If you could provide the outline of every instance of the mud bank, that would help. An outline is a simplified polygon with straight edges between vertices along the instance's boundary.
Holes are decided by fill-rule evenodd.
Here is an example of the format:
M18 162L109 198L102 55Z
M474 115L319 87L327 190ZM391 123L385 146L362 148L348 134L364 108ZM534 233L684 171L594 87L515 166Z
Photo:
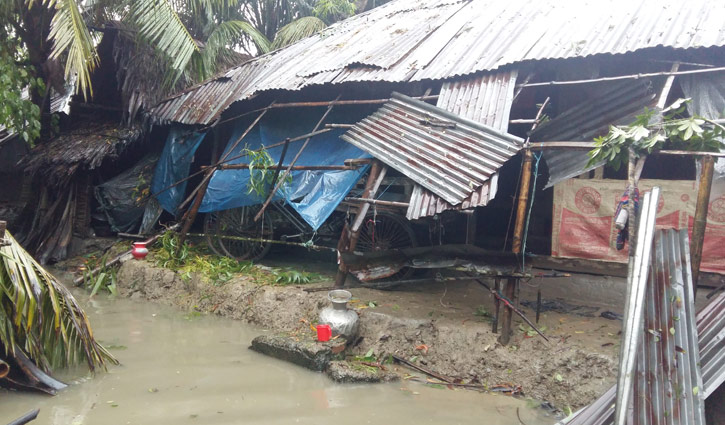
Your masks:
M470 383L478 383L491 387L502 385L520 386L527 397L548 402L561 409L578 409L595 399L614 383L616 371L616 333L622 324L596 317L588 318L549 315L541 321L552 343L547 344L540 337L534 337L516 322L511 344L507 347L499 345L489 323L462 307L474 297L465 295L466 287L446 287L442 297L430 297L430 292L379 291L363 288L351 288L361 320L360 341L351 349L354 354L365 355L371 348L378 357L395 354L441 374ZM149 300L191 311L214 314L253 323L271 331L310 332L309 323L316 321L320 309L327 305L326 292L306 292L301 287L260 285L251 277L242 275L221 286L206 283L196 276L184 279L173 271L157 267L147 261L128 261L119 270L119 291L122 296ZM476 299L473 304L485 306L485 300Z

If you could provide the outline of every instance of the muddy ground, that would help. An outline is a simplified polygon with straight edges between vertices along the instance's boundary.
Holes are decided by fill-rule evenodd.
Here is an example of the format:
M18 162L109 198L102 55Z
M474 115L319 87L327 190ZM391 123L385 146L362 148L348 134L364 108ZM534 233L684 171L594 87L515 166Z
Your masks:
M393 353L440 374L470 383L479 383L492 388L498 385L520 386L525 396L548 402L562 410L576 410L595 399L614 383L621 321L598 317L607 307L587 307L585 316L552 312L543 313L539 324L552 342L547 343L516 317L511 342L506 348L498 343L498 335L491 332L490 318L483 314L494 311L491 295L475 282L461 281L445 283L433 283L391 291L383 291L364 288L351 288L354 298L351 306L360 314L362 338L352 350L354 354L363 355L372 349L379 359ZM240 275L220 286L205 282L200 276L182 277L173 271L155 266L150 260L125 262L118 273L119 295L172 305L187 310L239 319L273 331L289 331L310 332L309 323L314 323L321 309L328 305L325 291L309 292L303 289L330 286L333 271L328 262L298 261L296 266L322 274L322 279L314 283L297 286L260 285L252 276ZM284 256L267 260L271 265L290 264L290 257ZM522 299L535 299L535 289L526 287L522 292ZM535 315L531 308L521 307L532 319ZM401 368L402 373L412 371Z

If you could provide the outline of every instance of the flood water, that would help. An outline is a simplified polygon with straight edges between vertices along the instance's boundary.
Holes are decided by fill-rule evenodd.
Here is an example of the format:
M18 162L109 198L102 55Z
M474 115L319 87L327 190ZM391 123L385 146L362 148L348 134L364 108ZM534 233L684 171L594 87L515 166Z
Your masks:
M248 350L252 338L266 331L237 321L215 317L189 315L174 309L146 302L97 296L89 302L87 293L75 292L89 314L96 338L109 348L122 364L92 376L80 368L60 372L55 375L71 385L54 397L0 390L0 423L5 423L34 408L40 408L40 414L32 425L173 424L415 424L430 423L443 424L530 425L555 423L540 409L531 409L525 401L502 395L481 394L473 391L440 389L408 381L388 384L336 384L323 375Z

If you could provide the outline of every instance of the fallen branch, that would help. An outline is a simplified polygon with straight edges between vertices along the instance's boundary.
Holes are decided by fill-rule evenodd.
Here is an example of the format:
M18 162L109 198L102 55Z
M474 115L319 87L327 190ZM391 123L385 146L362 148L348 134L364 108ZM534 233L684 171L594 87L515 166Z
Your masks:
M420 366L414 364L396 355L392 354L393 359L410 367L418 371L440 380L445 382L447 384L454 384L453 379L436 373Z

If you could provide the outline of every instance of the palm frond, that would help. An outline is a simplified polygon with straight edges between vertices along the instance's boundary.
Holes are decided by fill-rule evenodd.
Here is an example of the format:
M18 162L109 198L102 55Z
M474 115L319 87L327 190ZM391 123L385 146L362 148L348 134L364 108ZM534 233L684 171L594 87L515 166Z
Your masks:
M206 73L205 78L211 77L217 70L217 60L218 56L236 45L242 44L245 38L251 39L261 52L265 53L269 51L271 46L270 42L266 37L247 22L238 20L232 20L219 23L208 38L205 47L201 52L201 56Z
M78 78L77 90L83 93L85 98L89 93L92 97L91 74L98 63L98 58L91 35L85 23L75 0L46 0L49 7L54 7L56 11L52 19L49 38L53 40L53 46L50 56L51 60L67 54L65 70L65 80L69 82L75 73Z
M296 20L286 25L279 30L275 36L272 46L273 49L277 49L291 44L315 34L325 28L326 24L320 19L312 16L308 16Z
M47 371L52 367L64 367L85 360L90 370L100 366L104 366L106 361L117 362L109 352L99 344L95 340L87 317L71 293L53 276L45 270L18 244L7 231L4 237L10 241L10 245L0 248L0 341L7 351L12 352L16 349L20 349L30 357L38 366Z
M192 37L169 1L165 0L137 0L133 2L130 18L136 25L141 36L151 42L171 59L171 67L177 72L176 79L185 70L194 53L199 51L196 41Z

